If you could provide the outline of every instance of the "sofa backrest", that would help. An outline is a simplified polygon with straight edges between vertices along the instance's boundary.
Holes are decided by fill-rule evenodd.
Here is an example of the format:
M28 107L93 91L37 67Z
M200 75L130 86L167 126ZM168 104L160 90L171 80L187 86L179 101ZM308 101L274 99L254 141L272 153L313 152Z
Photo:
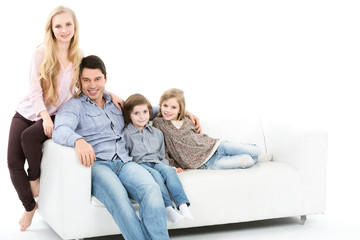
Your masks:
M221 119L214 118L208 119L200 119L203 133L208 135L214 138L218 138L222 140L226 140L239 142L246 143L254 143L260 147L262 152L266 152L266 144L264 141L264 137L263 130L260 117L250 117L248 116L243 118L229 119L231 118Z

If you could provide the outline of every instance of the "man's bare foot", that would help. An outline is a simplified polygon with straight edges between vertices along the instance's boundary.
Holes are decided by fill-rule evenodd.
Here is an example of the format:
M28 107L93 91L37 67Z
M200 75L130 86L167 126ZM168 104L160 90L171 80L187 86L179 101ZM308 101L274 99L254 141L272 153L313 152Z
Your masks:
M27 230L27 229L31 224L34 214L38 207L37 202L33 210L29 212L27 211L25 211L21 218L19 222L21 228L19 229L23 232Z
M40 183L40 178L37 179L33 181L29 181L30 183L30 187L34 198L38 197L39 193Z

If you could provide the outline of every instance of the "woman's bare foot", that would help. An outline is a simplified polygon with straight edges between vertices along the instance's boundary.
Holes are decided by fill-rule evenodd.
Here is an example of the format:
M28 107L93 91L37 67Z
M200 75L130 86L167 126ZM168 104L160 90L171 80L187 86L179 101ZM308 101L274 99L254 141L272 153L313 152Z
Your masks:
M33 181L29 181L30 183L30 187L34 198L38 197L39 193L40 183L40 178L37 179Z
M19 222L21 228L20 229L22 232L27 230L27 229L31 224L34 214L38 207L37 202L33 210L29 212L27 211L25 211L21 218Z

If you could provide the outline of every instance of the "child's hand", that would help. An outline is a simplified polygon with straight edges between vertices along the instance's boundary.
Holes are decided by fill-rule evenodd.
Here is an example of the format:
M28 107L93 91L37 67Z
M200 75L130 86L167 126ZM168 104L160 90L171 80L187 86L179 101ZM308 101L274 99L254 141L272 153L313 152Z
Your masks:
M176 173L180 173L184 171L182 168L179 168L173 167L176 171Z

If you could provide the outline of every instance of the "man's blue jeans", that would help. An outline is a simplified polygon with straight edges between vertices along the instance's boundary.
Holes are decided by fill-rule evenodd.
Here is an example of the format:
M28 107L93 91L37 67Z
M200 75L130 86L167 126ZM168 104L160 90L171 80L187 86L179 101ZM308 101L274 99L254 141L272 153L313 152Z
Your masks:
M124 164L121 159L118 158L113 161L106 161L97 159L92 167L92 194L100 201L104 204L113 217L116 223L119 227L125 239L129 240L154 239L169 239L167 228L166 214L160 190L153 178L143 167L134 162L128 162ZM140 220L137 216L129 198L130 197L139 203L139 210Z
M257 145L253 144L232 142L230 141L222 141L216 151L213 155L205 164L200 167L200 169L231 169L244 168L248 168L252 166L257 163L258 159L258 155L260 154L260 149ZM244 161L243 156L252 157L252 161Z
M178 177L175 169L163 163L153 163L148 162L144 163L139 164L144 167L153 177L159 186L161 191L165 206L166 207L170 206L174 207L170 197L169 192L170 192L172 196L177 208L182 204L186 203L189 207L190 203L184 191L183 187L179 178Z

